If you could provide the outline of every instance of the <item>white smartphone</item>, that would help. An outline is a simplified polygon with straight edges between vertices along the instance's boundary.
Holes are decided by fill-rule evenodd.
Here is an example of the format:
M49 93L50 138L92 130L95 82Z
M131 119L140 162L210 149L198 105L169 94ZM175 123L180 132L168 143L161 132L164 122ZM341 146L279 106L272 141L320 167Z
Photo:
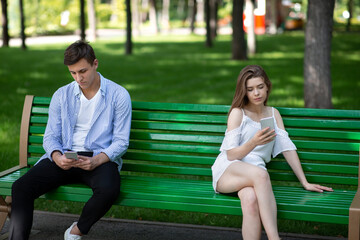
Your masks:
M77 152L70 151L66 151L65 154L66 158L71 159L73 159L78 160L78 157Z
M273 130L275 128L274 125L274 121L273 117L267 117L269 118L264 118L260 120L261 128L262 129L269 127L270 128L269 131Z

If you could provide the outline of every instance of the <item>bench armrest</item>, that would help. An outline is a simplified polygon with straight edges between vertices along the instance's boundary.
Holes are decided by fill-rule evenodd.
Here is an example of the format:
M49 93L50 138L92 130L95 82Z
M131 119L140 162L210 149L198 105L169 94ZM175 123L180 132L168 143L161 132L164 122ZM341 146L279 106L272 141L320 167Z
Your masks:
M17 166L16 166L9 169L5 170L1 172L0 173L0 177L2 177L18 170L24 168L24 166L19 166L21 165Z

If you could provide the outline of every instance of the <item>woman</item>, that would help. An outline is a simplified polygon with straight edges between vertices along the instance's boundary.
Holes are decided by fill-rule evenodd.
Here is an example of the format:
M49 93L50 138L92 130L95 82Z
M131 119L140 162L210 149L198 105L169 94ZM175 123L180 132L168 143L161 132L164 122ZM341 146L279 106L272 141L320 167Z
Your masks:
M268 172L266 170L265 163L269 162L272 154L274 158L278 153L282 153L296 175L302 185L306 190L319 192L328 191L332 191L332 189L327 187L308 183L301 166L300 161L296 152L296 147L289 138L280 115L276 109L266 105L271 88L271 83L265 72L260 66L254 65L249 65L240 72L233 101L229 113L225 137L220 149L221 152L212 167L213 181L213 185L215 192L226 193L231 193L236 192L241 201L241 205L243 214L242 233L244 239L260 239L261 235L261 226L263 225L269 239L279 239L277 224L277 208ZM273 118L275 129L271 130L268 128L261 130L260 119L269 117Z

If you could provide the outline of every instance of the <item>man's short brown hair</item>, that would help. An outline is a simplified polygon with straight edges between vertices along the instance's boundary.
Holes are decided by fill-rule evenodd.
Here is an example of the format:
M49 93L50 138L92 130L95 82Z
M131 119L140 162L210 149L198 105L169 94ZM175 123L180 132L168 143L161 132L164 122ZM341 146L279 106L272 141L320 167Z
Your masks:
M64 64L68 66L76 63L83 58L87 60L88 63L92 65L96 57L93 49L88 42L82 40L78 40L72 44L65 50L64 57Z

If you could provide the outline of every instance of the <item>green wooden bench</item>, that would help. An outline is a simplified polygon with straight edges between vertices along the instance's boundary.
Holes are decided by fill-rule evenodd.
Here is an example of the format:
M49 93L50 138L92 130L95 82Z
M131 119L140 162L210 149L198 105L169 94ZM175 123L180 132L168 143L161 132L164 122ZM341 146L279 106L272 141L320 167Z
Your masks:
M218 153L224 134L229 106L215 105L168 103L133 102L133 115L130 146L124 158L121 193L115 204L125 206L237 215L242 215L238 198L234 196L215 194L212 189L210 168ZM302 160L302 165L309 182L323 184L334 188L334 192L318 193L305 191L299 184L283 157L275 158L268 166L278 207L278 218L341 224L349 224L349 240L359 240L360 212L359 165L360 125L360 110L329 110L294 108L278 108L283 117L286 128L298 149L299 156ZM44 152L42 145L50 98L26 96L21 125L19 165L0 173L0 205L2 225L11 209L11 187L13 182L29 170ZM86 202L93 192L83 185L66 185L42 196L47 199Z

